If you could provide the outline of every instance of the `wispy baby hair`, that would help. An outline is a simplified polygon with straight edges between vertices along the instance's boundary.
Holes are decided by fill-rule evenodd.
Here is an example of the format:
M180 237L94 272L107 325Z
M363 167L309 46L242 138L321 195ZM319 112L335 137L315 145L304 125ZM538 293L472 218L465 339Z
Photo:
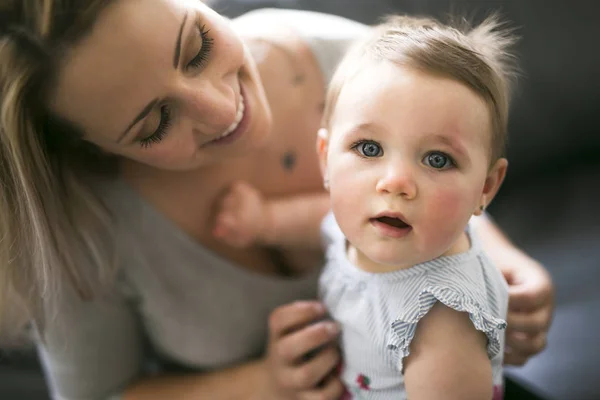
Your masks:
M443 24L434 18L416 17L395 15L386 17L383 23L377 25L367 37L354 45L339 66L329 86L323 124L326 129L330 129L331 119L340 93L344 84L368 64L373 62L386 61L434 75L447 77L467 86L485 101L490 112L492 137L490 149L492 163L504 155L506 142L510 92L518 71L516 58L512 52L512 48L517 39L513 32L496 14L492 14L475 27L463 18L453 18L449 24Z

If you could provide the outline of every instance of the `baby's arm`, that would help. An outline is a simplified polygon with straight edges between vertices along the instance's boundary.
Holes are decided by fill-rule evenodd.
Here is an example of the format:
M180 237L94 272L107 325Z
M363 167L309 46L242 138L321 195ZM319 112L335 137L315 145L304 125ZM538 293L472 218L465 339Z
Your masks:
M487 353L487 337L481 332L476 330L467 313L455 311L438 302L419 322L413 339L410 346L410 355L404 359L404 370L405 382L408 398L412 400L426 399L489 400L493 398L492 368Z
M265 199L261 193L248 183L238 182L232 185L228 192L223 198L218 208L214 231L216 237L235 247L244 247L254 244L258 244L281 247L285 249L296 249L300 248L321 249L320 226L322 220L329 208L329 201L327 193L315 193L293 196L277 199Z

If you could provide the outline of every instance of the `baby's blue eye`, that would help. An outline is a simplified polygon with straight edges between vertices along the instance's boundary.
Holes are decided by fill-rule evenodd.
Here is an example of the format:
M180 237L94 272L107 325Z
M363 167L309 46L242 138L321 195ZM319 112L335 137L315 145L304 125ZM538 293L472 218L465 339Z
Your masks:
M359 152L362 156L370 158L375 157L379 157L384 153L380 145L374 142L369 141L367 142L359 143L356 147Z
M423 160L424 163L429 166L436 169L446 169L452 167L454 164L453 160L445 154L440 152L432 152L425 156Z

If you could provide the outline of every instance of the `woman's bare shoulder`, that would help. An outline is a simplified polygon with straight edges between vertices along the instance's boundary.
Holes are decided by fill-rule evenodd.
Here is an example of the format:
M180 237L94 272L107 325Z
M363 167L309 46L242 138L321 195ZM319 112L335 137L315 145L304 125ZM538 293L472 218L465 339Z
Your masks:
M310 11L275 9L260 9L252 11L233 20L234 29L250 44L268 42L282 50L286 50L293 56L299 57L300 61L307 60L314 63L319 69L323 80L326 84L331 77L333 71L348 48L355 40L366 34L369 30L369 26L338 16ZM258 52L254 56L260 61L262 53Z
M244 36L256 36L264 35L268 36L275 31L294 30L301 36L310 37L337 38L349 36L356 37L368 31L368 26L355 21L335 15L303 10L271 9L262 9L254 10L232 20L235 29Z
M305 36L298 26L298 20L293 16L300 11L292 10L266 9L260 9L245 14L233 20L233 24L234 28L250 48L259 66L267 62L274 52L291 59L293 64L299 62L296 58L304 56L309 46Z

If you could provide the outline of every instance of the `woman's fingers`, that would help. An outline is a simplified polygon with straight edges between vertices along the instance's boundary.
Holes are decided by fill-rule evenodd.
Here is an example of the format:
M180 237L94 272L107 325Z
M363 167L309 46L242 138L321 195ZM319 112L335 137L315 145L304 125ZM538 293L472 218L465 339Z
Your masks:
M333 345L320 350L314 357L290 369L289 384L291 389L313 389L329 375L339 362L340 358L338 350Z
M531 334L537 334L541 332L546 332L551 320L551 309L545 308L541 308L531 313L509 312L507 318L507 325L509 330Z
M344 392L344 387L340 379L336 376L331 376L323 385L318 388L301 393L298 397L302 400L336 400L340 399Z
M525 364L530 357L540 352L546 347L548 326L551 319L551 309L547 308L541 308L533 312L529 313L509 312L507 319L507 323L508 329L506 333L506 343L507 349L504 360L505 364L515 365L520 366Z
M505 352L504 359L504 364L509 365L519 366L523 366L528 361L529 357L509 352Z
M272 340L276 340L315 321L324 317L326 311L324 307L321 303L314 301L298 301L293 303L281 306L274 310L269 317L269 329Z
M552 287L550 282L543 281L539 282L534 279L529 279L531 280L522 283L513 285L509 287L510 301L510 308L514 310L529 311L544 307L551 307L552 303L553 295Z
M337 324L331 321L323 320L326 313L324 306L320 302L310 301L300 301L279 307L269 317L270 342L268 355L273 381L282 393L296 399L338 399L341 393L339 380L331 373L340 362L339 349L333 344L339 333L339 328Z
M274 350L281 359L290 364L297 363L307 356L307 354L329 343L337 337L339 333L339 328L337 324L331 321L321 321L294 332L283 338L277 344Z
M334 384L330 384L326 379L340 361L339 351L333 343L339 334L339 328L334 322L323 320L325 313L325 309L319 302L305 301L282 306L276 309L271 315L269 320L270 334L270 342L268 355L272 376L274 381L283 393L287 393L296 398L308 391L313 395L320 393L334 392ZM319 385L326 380L327 385Z
M547 343L547 336L545 332L542 332L535 335L530 335L520 332L508 331L506 336L507 348L508 348L507 353L511 356L504 360L506 364L523 365L528 358L538 353L544 349Z

